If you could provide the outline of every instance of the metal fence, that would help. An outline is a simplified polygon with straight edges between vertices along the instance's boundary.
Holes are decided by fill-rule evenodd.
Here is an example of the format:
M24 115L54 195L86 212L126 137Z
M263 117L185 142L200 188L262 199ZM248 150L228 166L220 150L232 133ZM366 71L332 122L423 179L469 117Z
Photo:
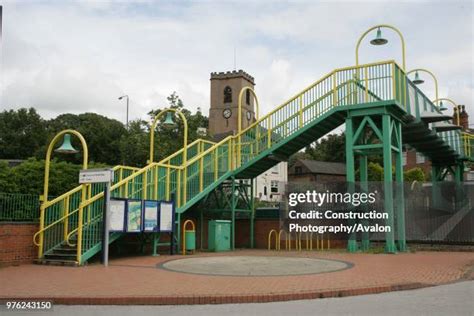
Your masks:
M0 193L0 221L36 221L39 219L40 207L39 195L24 194L10 193Z

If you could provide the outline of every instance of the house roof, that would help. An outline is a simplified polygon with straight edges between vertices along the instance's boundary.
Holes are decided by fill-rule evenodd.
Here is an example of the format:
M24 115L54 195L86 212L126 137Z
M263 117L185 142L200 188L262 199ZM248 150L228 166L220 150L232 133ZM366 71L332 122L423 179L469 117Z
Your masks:
M346 166L344 163L332 162L328 162L312 160L299 159L300 162L309 169L311 173L324 174L345 175L346 173Z

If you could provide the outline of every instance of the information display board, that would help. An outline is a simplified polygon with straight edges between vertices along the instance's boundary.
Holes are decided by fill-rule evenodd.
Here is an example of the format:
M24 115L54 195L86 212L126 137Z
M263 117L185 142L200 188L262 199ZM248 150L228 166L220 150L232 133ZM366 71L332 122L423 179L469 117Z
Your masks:
M122 200L112 199L110 201L109 225L109 231L122 232L126 231L125 230L125 224L126 204L126 200Z
M159 230L161 232L172 232L173 230L174 216L174 206L172 202L162 202L160 203Z
M144 209L143 213L144 221L143 219L144 225L143 231L146 232L154 232L158 231L158 220L159 206L159 202L157 201L153 201L148 200L144 201Z
M126 228L127 232L141 232L142 230L142 201L140 200L127 200L127 226Z

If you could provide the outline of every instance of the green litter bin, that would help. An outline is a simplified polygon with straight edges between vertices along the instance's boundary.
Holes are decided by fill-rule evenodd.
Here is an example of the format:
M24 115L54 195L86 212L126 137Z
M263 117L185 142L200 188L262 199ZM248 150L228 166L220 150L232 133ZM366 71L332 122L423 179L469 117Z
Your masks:
M185 232L185 250L188 251L195 251L196 247L196 243L195 232L194 230L188 230L186 231Z
M208 228L208 247L210 251L218 252L225 251L231 251L231 221L227 220L213 220L209 221Z

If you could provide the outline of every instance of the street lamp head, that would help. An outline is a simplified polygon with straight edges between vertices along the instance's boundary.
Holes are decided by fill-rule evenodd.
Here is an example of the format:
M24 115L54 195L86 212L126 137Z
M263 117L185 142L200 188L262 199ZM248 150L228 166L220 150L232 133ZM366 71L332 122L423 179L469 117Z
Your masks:
M118 100L122 100L124 98L128 98L128 95L122 95L124 96L120 96L118 99Z
M170 112L168 112L165 120L163 123L164 127L166 127L170 128L175 126L175 124L173 120L172 113Z
M419 84L423 84L424 82L424 80L420 78L418 71L417 70L415 74L415 78L412 82L417 85Z
M446 111L448 109L443 103L443 101L440 101L439 108L440 111Z
M371 44L374 45L383 45L387 43L388 41L388 40L382 37L381 29L379 28L378 27L377 33L375 38L370 41Z
M63 142L61 146L55 150L55 152L69 154L73 154L78 153L78 149L77 151L72 145L71 142L71 138L70 134L65 134L64 137Z

